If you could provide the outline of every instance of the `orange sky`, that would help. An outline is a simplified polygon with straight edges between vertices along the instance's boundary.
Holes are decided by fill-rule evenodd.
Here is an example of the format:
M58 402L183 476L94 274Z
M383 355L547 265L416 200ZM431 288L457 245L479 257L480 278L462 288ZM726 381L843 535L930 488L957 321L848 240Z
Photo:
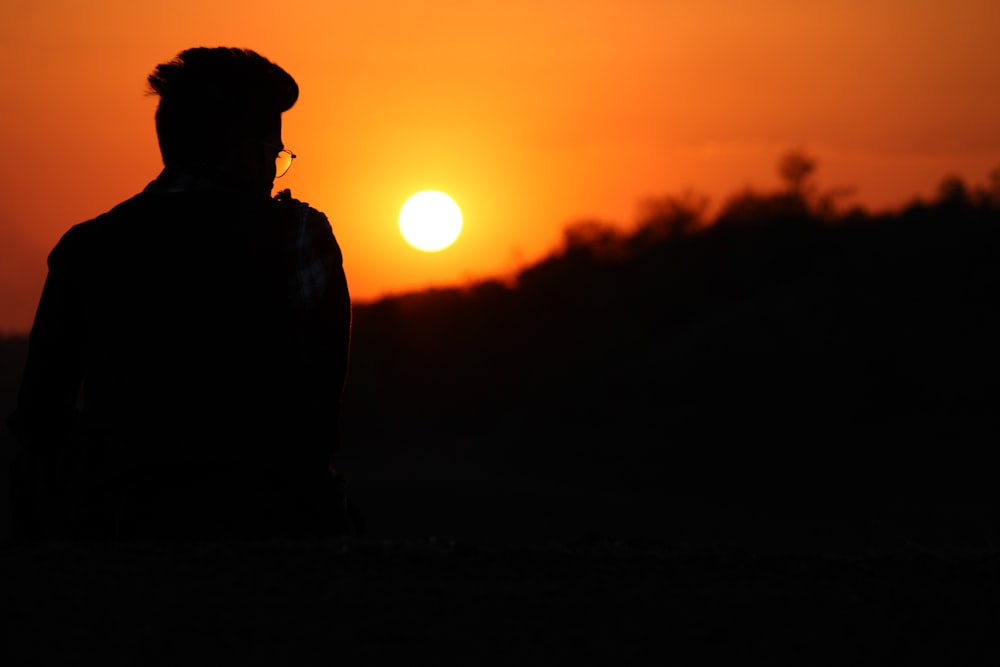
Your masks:
M285 117L285 141L300 157L281 185L328 214L345 253L345 265L355 299L509 273L554 248L566 223L589 216L630 227L642 198L696 189L716 201L747 185L764 189L777 186L775 162L787 148L802 147L818 158L820 185L856 185L856 201L874 208L892 207L932 191L946 173L980 183L1000 161L1000 4L994 0L745 0L531 0L322 0L286 2L175 0L167 5L125 0L4 0L0 12L0 58L8 65L0 84L0 171L0 333L27 330L44 277L44 256L65 230L140 190L161 168L152 124L156 99L144 96L145 77L156 64L193 45L253 47L291 72L302 88L299 102ZM408 247L396 231L397 212L407 196L424 188L449 192L464 210L465 230L456 244L441 253L425 254Z

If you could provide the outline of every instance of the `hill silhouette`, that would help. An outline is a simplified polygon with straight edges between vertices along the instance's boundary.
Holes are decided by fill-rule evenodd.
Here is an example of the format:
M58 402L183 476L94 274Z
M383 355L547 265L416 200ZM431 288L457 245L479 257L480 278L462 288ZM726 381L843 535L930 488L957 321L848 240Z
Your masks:
M815 162L802 153L789 153L779 165L786 187L778 192L738 192L709 219L706 200L690 194L647 201L639 224L629 233L603 221L582 221L567 227L561 248L508 281L494 280L403 295L355 306L351 370L344 402L343 464L375 535L483 537L621 535L665 540L689 523L706 523L690 514L692 499L795 520L825 517L865 523L876 508L955 503L992 507L995 487L983 465L1000 435L997 341L1000 335L1000 180L976 189L955 178L944 179L937 197L887 214L839 206L838 192L820 192L813 182ZM12 401L25 341L3 339L2 404Z
M835 193L817 193L807 157L792 165L785 156L786 188L774 193L737 193L709 220L698 197L668 197L648 203L646 216L630 234L594 220L567 227L562 248L508 282L493 281L410 294L356 307L351 375L345 400L345 455L365 481L382 486L433 484L454 490L455 506L434 511L455 512L463 493L536 494L519 512L540 512L553 495L576 498L583 514L586 497L609 510L593 522L596 533L663 517L663 498L695 497L754 505L784 515L849 514L901 498L992 502L995 486L980 467L998 440L996 342L1000 329L996 297L1000 283L1000 188L971 188L954 178L944 179L936 199L878 215L859 208L838 210Z

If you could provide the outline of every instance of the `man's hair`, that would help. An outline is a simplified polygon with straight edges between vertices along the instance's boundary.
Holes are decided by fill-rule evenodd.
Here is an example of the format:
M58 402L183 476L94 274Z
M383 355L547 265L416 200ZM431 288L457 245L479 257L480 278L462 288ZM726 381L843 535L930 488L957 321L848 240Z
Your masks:
M160 65L148 76L149 92L160 97L155 117L157 134L164 165L169 168L193 168L202 163L210 163L216 155L242 139L261 137L281 114L291 108L298 98L298 86L293 77L280 67L251 50L221 47L215 48L198 47L186 50L169 62Z

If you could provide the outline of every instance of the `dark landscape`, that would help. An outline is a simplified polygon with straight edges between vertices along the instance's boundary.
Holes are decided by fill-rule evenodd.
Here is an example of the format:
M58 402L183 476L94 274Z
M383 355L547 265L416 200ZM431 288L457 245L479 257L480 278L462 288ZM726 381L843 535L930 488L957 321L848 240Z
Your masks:
M690 194L647 201L641 222L628 233L598 219L568 225L562 247L510 278L403 295L355 306L351 368L343 409L343 448L338 463L366 520L365 536L321 543L0 546L4 625L15 664L52 664L83 655L129 664L238 661L251 664L324 664L342 658L372 662L405 657L438 664L640 664L741 658L756 663L788 658L807 664L884 664L932 658L956 664L997 664L1000 516L993 451L1000 440L1000 307L1000 169L985 186L946 177L934 198L880 214L844 205L841 197L814 184L814 161L793 152L781 161L782 190L734 194L710 217L705 199ZM0 338L0 409L11 409L27 344L22 337ZM16 449L6 430L0 436L5 467ZM9 507L0 506L0 537L9 537Z
M346 542L174 546L51 546L0 550L4 594L3 617L10 665L63 664L100 660L102 664L232 664L267 665L388 664L392 661L458 665L645 664L715 664L736 660L751 664L868 665L891 664L997 664L997 561L994 555L906 552L856 558L825 556L761 556L742 551L641 548L604 544L485 549L465 543L351 540Z

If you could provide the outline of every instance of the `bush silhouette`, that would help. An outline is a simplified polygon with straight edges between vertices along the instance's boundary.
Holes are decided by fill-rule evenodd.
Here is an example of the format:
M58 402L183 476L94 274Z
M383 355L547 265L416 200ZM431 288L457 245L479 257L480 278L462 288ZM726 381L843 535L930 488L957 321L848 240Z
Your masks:
M345 405L349 442L375 423L386 438L459 443L471 433L489 431L511 465L549 470L555 478L570 479L575 474L653 485L691 473L690 484L727 476L767 478L769 465L792 464L792 481L806 487L846 475L875 489L891 462L900 458L927 473L929 462L916 454L917 443L951 442L956 448L999 433L990 403L998 399L991 340L1000 330L991 295L1000 281L1000 209L974 189L952 182L931 202L876 216L856 207L841 214L804 190L815 163L787 164L789 188L771 193L742 192L729 199L711 221L703 218L704 204L689 195L649 201L637 229L627 234L602 221L583 220L567 228L561 248L518 274L515 285L492 282L395 298L355 308L355 353Z

